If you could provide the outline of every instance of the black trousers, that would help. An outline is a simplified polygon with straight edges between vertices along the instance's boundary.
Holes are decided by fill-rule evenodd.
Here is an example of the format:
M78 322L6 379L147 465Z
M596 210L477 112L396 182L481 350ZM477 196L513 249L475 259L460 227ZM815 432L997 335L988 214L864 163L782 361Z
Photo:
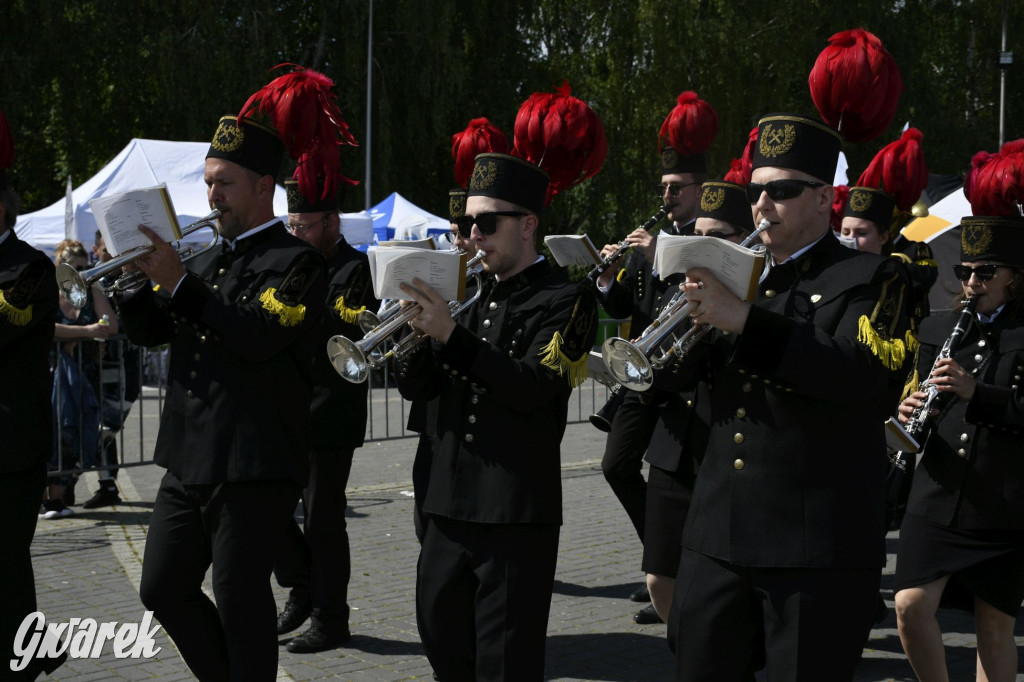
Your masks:
M626 395L620 407L613 418L601 466L606 480L630 519L640 540L644 540L646 505L646 482L642 474L643 457L655 429L661 408L643 403L638 393L630 391Z
M527 682L543 680L547 624L558 550L559 526L535 524L485 524L457 521L429 514L417 569L417 619L421 640L434 671L443 682Z
M14 673L10 670L9 661L14 658L13 645L17 631L26 616L37 610L36 594L30 549L37 523L42 494L47 478L45 460L27 469L0 474L0 517L3 521L2 541L3 557L0 561L0 642L0 679L34 679L39 670L30 663L28 670Z
M878 569L808 568L752 568L730 564L684 548L681 555L667 637L676 657L676 681L710 681L753 680L753 673L763 665L770 680L796 680L841 682L852 679L876 610L880 575Z
M194 675L202 681L276 681L278 649L276 629L277 613L270 578L277 552L295 510L300 491L299 485L289 481L249 481L202 485L184 485L169 472L163 477L156 498L144 555L140 595L147 609L151 610L173 640ZM202 590L203 578L211 566L215 605Z
M302 530L294 519L289 525L275 568L275 575L280 586L291 588L291 598L301 601L310 601L313 607L313 619L328 631L339 632L349 629L349 608L347 601L347 590L351 573L350 546L345 515L347 500L345 492L353 461L355 448L341 449L315 449L311 451L309 486L303 490L304 525Z

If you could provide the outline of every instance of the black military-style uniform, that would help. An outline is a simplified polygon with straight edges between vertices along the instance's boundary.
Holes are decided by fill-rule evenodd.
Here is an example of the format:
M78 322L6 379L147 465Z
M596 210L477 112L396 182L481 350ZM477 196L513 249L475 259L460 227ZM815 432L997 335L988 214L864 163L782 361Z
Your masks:
M1006 306L990 324L973 319L953 357L977 382L974 395L968 402L951 393L941 394L935 405L940 413L928 421L932 427L920 455L908 503L897 563L896 588L900 589L920 585L950 574L954 575L943 595L943 604L972 609L974 595L1015 617L1024 594L1024 493L1024 463L1021 458L1021 435L1024 430L1024 400L1020 377L1024 375L1024 322ZM939 352L960 314L952 312L927 319L921 327L918 372L922 380L926 379Z
M565 428L572 375L567 363L582 365L596 335L596 304L591 294L570 283L563 271L541 260L502 282L486 279L480 300L468 309L444 346L432 349L427 346L399 366L399 387L408 400L438 399L428 486L422 504L428 519L418 567L417 617L427 656L440 679L542 680L546 629L561 524L560 443Z
M347 499L345 493L355 450L363 445L366 427L368 382L356 384L345 380L332 367L326 352L327 340L338 334L357 342L364 335L356 317L361 310L376 311L380 303L374 298L367 255L349 246L342 236L337 246L337 252L328 264L327 309L321 321L313 356L313 393L310 422L310 480L303 492L304 534L296 523L290 524L288 538L277 563L275 574L281 586L292 587L291 598L307 604L312 601L314 618L332 632L348 630L347 588L351 571L350 551L345 518Z
M41 494L46 484L46 463L51 457L53 432L51 405L52 382L49 372L49 358L54 332L54 320L59 302L53 263L42 253L18 238L11 228L0 237L0 428L4 441L0 463L0 515L4 520L3 541L4 557L0 564L0 638L4 661L15 658L12 648L16 633L24 618L37 608L30 549L37 521Z
M696 679L712 670L724 680L748 676L763 646L770 673L787 678L828 670L829 679L850 679L875 612L883 546L884 421L897 401L902 381L905 280L893 260L845 249L830 231L797 259L773 267L760 285L742 335L722 334L709 353L710 432L683 535L683 547L669 636L675 645L678 679Z
M187 262L187 273L172 296L145 287L116 301L128 338L145 347L170 342L168 386L155 453L156 462L167 469L156 499L143 565L141 596L175 642L192 671L202 679L272 679L276 666L277 643L274 600L269 581L276 549L292 517L301 487L307 482L313 353L326 293L323 258L306 243L288 234L283 224L277 221L230 245L226 243ZM216 606L201 591L202 578L211 563Z
M641 473L643 457L659 417L661 402L652 395L642 395L633 391L627 391L613 417L602 462L602 469L610 486L631 520L640 540L644 542L645 526L647 485ZM675 286L661 280L653 271L653 265L637 250L627 256L626 263L602 298L602 305L607 313L614 318L630 318L630 336L634 338L640 335L656 318L662 304L676 290ZM665 229L668 234L692 234L696 221L691 221L682 226L673 225Z

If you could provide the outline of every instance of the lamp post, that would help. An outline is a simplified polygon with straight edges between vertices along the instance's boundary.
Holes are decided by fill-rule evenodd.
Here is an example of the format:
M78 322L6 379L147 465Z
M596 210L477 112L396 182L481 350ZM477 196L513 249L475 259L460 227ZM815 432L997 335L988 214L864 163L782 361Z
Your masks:
M1007 51L1007 10L1008 0L1003 0L1002 7L1002 26L1001 49L998 63L1000 70L1000 100L999 123L999 147L1002 147L1005 139L1005 105L1006 75L1007 69L1013 64L1013 51Z
M366 115L365 128L366 132L365 145L365 176L364 180L365 206L366 211L371 208L371 190L372 168L371 153L372 143L372 83L373 25L373 0L368 0L367 66L366 89Z

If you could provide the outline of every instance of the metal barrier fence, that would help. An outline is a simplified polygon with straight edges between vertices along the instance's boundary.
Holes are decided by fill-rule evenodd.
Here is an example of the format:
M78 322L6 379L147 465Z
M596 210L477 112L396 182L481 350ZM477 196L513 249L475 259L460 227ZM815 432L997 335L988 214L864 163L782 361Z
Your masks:
M78 352L62 355L63 341L55 342L52 356L54 425L54 453L50 476L72 475L88 470L101 470L151 464L163 405L168 357L167 349L146 349L133 346L119 334L103 342L77 341ZM418 434L406 430L409 402L403 399L387 372L372 376L368 397L367 442L413 437ZM586 421L605 404L610 390L589 377L570 397L568 417L570 423ZM605 337L620 335L622 320L602 319L597 348Z

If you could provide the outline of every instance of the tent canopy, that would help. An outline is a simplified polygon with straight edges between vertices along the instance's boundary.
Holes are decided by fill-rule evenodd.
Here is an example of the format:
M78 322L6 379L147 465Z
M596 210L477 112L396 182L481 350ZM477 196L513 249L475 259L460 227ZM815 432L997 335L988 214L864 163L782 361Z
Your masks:
M93 243L97 225L88 200L130 190L166 183L179 223L183 227L207 215L209 211L203 177L209 143L150 140L134 138L119 154L94 176L74 189L72 194L75 238L87 246ZM65 238L65 213L66 199L62 199L38 211L20 216L15 227L16 235L38 248L52 247ZM286 191L278 185L274 199L274 212L281 217L287 214ZM207 232L196 232L196 239L208 239Z
M442 235L450 230L450 224L447 219L432 214L417 206L395 192L369 210L369 214L373 221L373 227L377 242L396 239L421 239Z

